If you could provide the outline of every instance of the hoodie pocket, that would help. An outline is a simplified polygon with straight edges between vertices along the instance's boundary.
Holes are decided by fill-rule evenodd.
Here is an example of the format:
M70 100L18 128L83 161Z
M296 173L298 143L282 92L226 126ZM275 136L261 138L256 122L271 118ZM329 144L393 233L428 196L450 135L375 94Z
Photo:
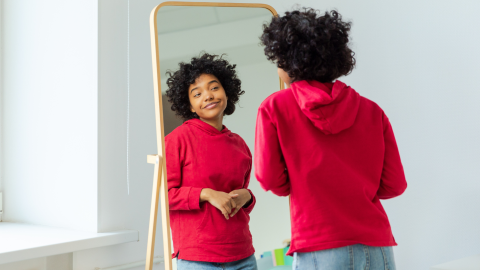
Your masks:
M249 216L245 213L243 209L240 209L235 216L226 220L222 213L212 205L208 203L205 203L205 207L204 216L197 230L199 242L205 244L217 244L219 245L224 244L239 243L247 241L251 239L248 222L249 222Z

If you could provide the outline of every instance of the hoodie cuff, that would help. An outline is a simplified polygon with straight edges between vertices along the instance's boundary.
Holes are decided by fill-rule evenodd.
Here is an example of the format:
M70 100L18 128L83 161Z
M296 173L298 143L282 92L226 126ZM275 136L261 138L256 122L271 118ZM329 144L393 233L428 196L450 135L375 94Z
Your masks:
M256 199L251 190L249 189L246 190L251 194L251 199L243 208L246 214L250 214L254 207L256 203Z
M200 209L200 194L203 188L191 187L188 197L188 204L189 210L195 210Z

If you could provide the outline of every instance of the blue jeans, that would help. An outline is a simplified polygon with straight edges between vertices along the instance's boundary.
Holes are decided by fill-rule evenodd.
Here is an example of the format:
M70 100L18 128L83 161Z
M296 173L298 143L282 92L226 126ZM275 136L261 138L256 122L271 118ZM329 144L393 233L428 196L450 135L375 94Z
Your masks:
M299 253L294 253L293 270L355 270L359 269L366 270L395 270L394 256L392 247L375 247L358 244L339 248L323 250L313 252Z
M177 270L192 270L190 269L199 270L221 270L219 269L226 270L257 270L257 265L256 260L254 255L251 255L250 257L240 260L232 262L226 263L203 262L199 261L191 261L179 259L177 261Z

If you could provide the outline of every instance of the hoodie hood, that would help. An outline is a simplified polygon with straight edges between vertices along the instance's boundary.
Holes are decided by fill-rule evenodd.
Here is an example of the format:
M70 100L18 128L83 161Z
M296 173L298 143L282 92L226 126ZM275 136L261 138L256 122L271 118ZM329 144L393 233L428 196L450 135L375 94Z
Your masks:
M230 136L231 132L224 124L222 131L218 131L216 128L205 122L199 119L191 119L187 121L183 124L195 126L204 132L212 136L214 136L224 134L228 136Z
M354 124L360 104L360 97L358 93L350 87L338 80L334 83L321 83L317 81L304 81L294 82L291 87L294 96L298 104L302 111L316 127L326 134L336 134L350 127Z

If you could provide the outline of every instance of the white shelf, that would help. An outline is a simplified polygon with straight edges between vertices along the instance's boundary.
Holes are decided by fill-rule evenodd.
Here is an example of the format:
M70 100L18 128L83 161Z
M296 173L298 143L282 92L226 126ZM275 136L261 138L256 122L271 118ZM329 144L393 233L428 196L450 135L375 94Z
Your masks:
M19 223L0 222L0 264L7 263L41 257L49 256L105 246L138 241L138 231L132 230L127 230L104 233L95 233L43 226L32 225Z
M480 268L480 255L475 255L477 256L473 256L453 261L434 266L429 269L431 270L479 270Z

